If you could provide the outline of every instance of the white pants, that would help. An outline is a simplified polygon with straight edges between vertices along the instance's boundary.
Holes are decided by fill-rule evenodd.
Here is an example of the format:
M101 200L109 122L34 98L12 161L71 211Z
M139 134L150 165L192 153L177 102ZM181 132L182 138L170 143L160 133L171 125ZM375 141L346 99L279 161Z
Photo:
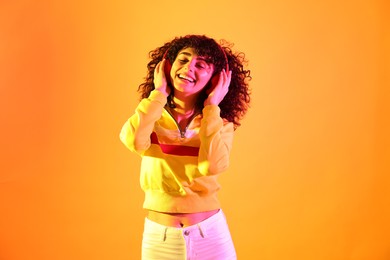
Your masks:
M219 212L198 224L183 228L169 227L154 222L146 218L145 222L142 246L142 259L147 260L233 260L237 259L235 250L225 217L221 209Z

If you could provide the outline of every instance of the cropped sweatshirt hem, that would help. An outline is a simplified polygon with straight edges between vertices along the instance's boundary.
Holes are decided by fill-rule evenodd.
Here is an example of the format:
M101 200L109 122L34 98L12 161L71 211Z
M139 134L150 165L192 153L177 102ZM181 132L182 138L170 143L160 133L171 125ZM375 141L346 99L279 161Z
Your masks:
M202 212L220 208L220 203L217 196L220 186L217 179L220 174L228 168L230 152L232 145L234 128L232 123L220 118L220 108L215 105L209 105L204 107L201 113L193 117L185 129L180 129L177 122L165 107L166 103L166 96L157 90L153 90L148 98L141 100L134 113L124 125L120 134L120 138L127 148L141 156L140 184L145 194L144 208L155 211L175 213L187 213Z

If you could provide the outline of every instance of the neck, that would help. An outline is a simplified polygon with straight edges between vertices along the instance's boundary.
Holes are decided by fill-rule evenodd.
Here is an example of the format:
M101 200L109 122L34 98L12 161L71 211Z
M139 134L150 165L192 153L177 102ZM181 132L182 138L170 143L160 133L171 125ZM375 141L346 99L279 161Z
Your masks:
M183 115L184 116L190 116L195 112L196 108L196 103L199 95L184 96L176 95L176 92L173 98L173 102L175 106L174 110L178 113Z
M173 98L173 104L176 106L173 108L168 108L171 112L171 114L175 119L178 123L181 129L185 129L189 123L189 121L196 112L197 106L196 108L196 103L198 96L199 95L189 96L184 97L186 98L180 97L180 95L175 94Z

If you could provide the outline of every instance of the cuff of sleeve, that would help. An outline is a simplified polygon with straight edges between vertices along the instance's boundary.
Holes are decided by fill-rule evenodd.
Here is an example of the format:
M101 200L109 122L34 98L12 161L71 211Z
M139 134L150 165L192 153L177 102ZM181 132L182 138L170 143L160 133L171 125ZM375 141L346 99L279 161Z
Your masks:
M217 105L208 105L203 108L203 114L205 117L212 116L218 116L219 118L220 114L220 107Z
M150 92L149 99L155 101L156 101L162 104L163 107L167 102L167 97L161 92L157 90L153 90Z

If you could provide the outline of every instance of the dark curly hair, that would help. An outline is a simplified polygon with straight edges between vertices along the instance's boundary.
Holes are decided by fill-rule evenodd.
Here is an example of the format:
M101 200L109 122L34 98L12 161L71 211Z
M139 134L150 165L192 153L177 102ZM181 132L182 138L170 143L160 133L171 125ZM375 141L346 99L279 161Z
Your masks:
M250 74L250 70L245 70L243 65L247 63L243 52L233 53L231 49L233 45L226 41L223 41L219 44L213 39L203 35L189 35L181 37L177 37L171 41L166 43L162 46L150 51L149 56L151 59L147 66L148 71L144 83L140 84L138 90L141 94L141 99L147 98L152 90L154 90L154 70L156 66L164 57L172 64L180 50L187 48L193 48L197 55L204 57L208 63L214 64L214 75L221 72L226 66L226 61L228 62L228 66L232 73L231 81L228 92L219 105L221 112L221 117L233 123L236 129L240 125L240 121L248 110L250 99L250 92L248 82L251 78ZM199 110L203 108L203 104L207 97L206 89L211 85L211 79L201 94L197 105ZM172 106L173 92L172 90L168 100L168 105Z

